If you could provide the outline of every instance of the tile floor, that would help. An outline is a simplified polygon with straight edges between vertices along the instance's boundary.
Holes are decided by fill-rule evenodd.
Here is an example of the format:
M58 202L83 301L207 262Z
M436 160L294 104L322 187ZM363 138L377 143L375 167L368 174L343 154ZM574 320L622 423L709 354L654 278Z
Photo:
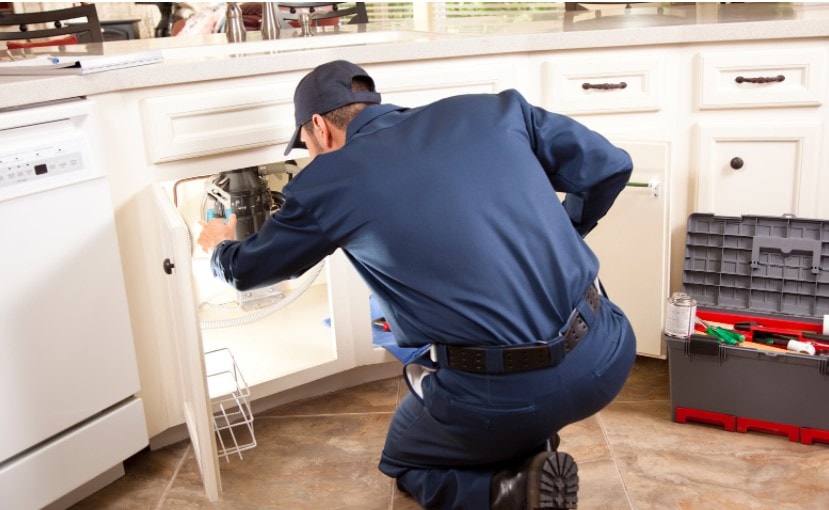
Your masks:
M757 432L738 433L703 424L678 424L671 421L667 361L639 357L629 381L617 399L597 415L563 429L561 449L572 454L580 465L580 510L649 509L770 509L815 510L829 508L829 444L808 445L790 442L785 437ZM223 490L218 503L211 503L203 496L199 475L187 440L159 450L141 452L125 462L126 476L75 505L72 509L240 509L310 509L415 510L421 507L394 488L394 484L376 469L385 432L399 398L407 391L405 382L394 377L314 399L287 405L256 416L254 423L258 446L222 465Z

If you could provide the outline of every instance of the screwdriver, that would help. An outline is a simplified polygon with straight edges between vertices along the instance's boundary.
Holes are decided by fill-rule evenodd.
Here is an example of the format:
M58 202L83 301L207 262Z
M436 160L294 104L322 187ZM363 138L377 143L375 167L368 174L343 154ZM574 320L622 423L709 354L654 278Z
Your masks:
M730 345L735 345L743 342L745 339L744 335L722 327L715 327L710 325L703 320L697 317L696 322L705 328L705 333L716 338L722 343Z
M788 349L813 355L818 354L824 355L829 354L829 336L803 331L780 328L766 327L754 321L746 321L734 324L734 329L748 333L754 342L780 346ZM790 345L793 340L795 342Z

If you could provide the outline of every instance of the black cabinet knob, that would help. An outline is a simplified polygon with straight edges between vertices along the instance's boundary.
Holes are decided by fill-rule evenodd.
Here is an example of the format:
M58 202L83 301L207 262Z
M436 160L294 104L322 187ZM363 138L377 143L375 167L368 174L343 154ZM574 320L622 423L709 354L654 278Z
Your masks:
M731 168L737 170L742 168L744 164L744 161L739 157L735 157L730 160L730 164Z
M168 258L165 258L163 262L163 269L165 273L169 275L172 274L173 270L175 267L174 263Z

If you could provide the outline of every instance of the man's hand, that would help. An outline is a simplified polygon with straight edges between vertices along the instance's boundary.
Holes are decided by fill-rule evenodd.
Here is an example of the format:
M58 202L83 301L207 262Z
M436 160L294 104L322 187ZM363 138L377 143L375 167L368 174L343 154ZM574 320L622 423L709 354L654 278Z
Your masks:
M226 223L223 219L217 218L211 219L209 223L202 220L198 221L203 228L197 241L204 251L209 253L212 250L221 242L227 240L233 240L235 236L235 227L237 222L237 218L235 214L231 214Z

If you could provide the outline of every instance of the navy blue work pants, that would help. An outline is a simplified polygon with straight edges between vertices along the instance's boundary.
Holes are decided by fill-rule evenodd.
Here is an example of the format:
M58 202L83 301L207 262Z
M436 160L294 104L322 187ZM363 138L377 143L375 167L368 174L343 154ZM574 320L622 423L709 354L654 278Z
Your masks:
M551 368L511 374L477 374L440 368L422 379L422 397L411 392L402 400L391 422L379 466L383 473L397 479L398 486L410 493L426 509L489 509L489 486L492 475L507 463L516 462L541 450L546 440L565 426L593 415L607 405L620 391L630 372L635 358L635 338L628 321L621 311L606 298L602 298L602 307L590 323L590 331L559 365Z

